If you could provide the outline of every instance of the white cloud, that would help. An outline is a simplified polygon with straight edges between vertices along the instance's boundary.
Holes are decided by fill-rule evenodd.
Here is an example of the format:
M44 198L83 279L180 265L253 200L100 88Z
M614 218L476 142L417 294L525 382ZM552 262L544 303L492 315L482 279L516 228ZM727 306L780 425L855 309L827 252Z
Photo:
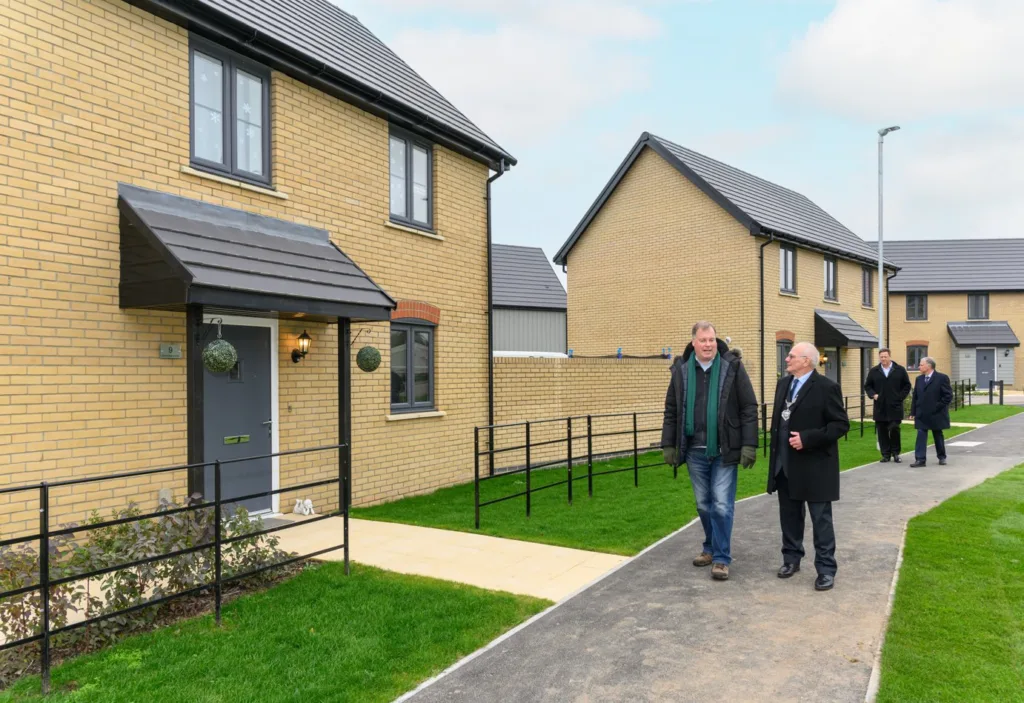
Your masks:
M659 35L660 24L640 5L622 0L547 0L379 0L372 12L387 10L388 24L397 24L398 30L379 34L389 46L469 118L513 153L546 140L589 110L598 110L614 103L627 93L648 87L649 64L642 52L643 41Z
M782 62L779 84L782 94L849 117L877 120L911 120L951 114L982 114L987 111L1024 105L1024 64L1019 55L1024 41L1024 3L1019 0L839 0L833 12L822 22L814 24L789 49Z

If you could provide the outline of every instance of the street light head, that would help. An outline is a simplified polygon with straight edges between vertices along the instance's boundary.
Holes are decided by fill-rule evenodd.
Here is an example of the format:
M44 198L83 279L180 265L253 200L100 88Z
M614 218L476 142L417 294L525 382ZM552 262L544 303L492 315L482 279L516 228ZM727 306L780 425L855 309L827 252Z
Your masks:
M900 128L897 124L886 128L880 129L878 131L879 136L883 137L892 132L899 130Z

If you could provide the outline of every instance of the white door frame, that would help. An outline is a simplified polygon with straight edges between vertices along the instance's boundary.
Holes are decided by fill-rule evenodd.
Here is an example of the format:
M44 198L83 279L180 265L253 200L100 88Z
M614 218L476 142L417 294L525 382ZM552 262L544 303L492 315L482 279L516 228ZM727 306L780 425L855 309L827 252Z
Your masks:
M279 323L278 319L227 315L212 315L204 313L203 320L205 324L215 324L215 320L219 320L225 325L269 328L270 332L271 410L272 431L271 436L271 452L276 455L279 450L279 390L278 386L279 338ZM278 490L280 486L280 457L272 456L272 490ZM274 493L272 497L271 515L279 515L279 494Z

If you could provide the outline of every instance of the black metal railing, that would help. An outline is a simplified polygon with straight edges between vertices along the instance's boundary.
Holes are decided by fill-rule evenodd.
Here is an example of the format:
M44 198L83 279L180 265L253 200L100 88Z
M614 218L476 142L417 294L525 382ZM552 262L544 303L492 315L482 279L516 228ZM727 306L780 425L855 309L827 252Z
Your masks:
M588 496L594 496L594 478L632 471L634 486L639 486L640 470L667 466L663 461L640 464L640 454L660 448L662 410L641 412L581 415L541 420L508 423L474 428L474 507L475 527L480 529L480 508L518 498L525 498L525 515L531 516L533 494L565 485L568 505L573 503L575 482L586 480ZM480 500L481 485L491 480L518 474L525 475L525 490L489 500ZM532 480L534 471L550 469L565 465L565 478L534 488ZM522 432L522 444L494 448L492 438L496 432L511 431ZM594 471L594 460L632 456L632 466ZM495 469L495 457L519 452L526 460L522 465L514 464L501 470ZM536 449L564 445L564 452L546 461L535 462ZM539 427L548 430L547 435L560 435L551 439L535 441L535 430ZM641 436L658 434L656 441L641 448ZM574 442L586 443L585 454L574 454ZM488 458L488 475L481 475L481 460L484 456ZM641 421L657 416L657 426L640 426ZM594 426L619 424L618 420L627 429L606 429ZM574 474L575 464L585 465L587 472ZM605 446L603 450L595 451L595 440ZM488 447L480 448L482 434ZM674 478L678 476L678 467L672 467ZM586 426L584 431L574 430L582 425ZM619 438L624 440L620 446L615 440Z
M0 644L0 651L37 642L41 643L40 661L42 692L46 695L50 690L51 640L55 636L123 615L185 597L213 591L216 624L220 627L224 585L334 551L343 550L345 575L349 574L349 508L351 497L351 475L350 448L346 443L241 458L101 475L12 487L0 488L0 496L36 491L38 495L39 533L0 541L0 547L39 541L39 582L0 593L0 600L38 591L40 595L40 622L37 634ZM214 510L214 540L187 548L58 578L50 577L51 538L210 508ZM183 507L58 529L50 529L51 489L180 472L203 471L212 465L214 473L214 500L195 503ZM210 549L214 550L214 578L211 582L58 627L51 627L50 601L52 590L63 585ZM339 516L343 517L343 543L285 559L241 573L223 574L222 551L226 545L295 527L302 526ZM338 510L307 519L231 537L223 536L223 506L259 498L332 485L338 485ZM326 451L338 451L338 470L337 477L245 495L226 497L222 495L222 473L240 463Z
M990 380L989 383L989 394L988 392L989 405L994 404L994 390L997 385L999 389L998 396L998 405L1004 405L1004 380Z

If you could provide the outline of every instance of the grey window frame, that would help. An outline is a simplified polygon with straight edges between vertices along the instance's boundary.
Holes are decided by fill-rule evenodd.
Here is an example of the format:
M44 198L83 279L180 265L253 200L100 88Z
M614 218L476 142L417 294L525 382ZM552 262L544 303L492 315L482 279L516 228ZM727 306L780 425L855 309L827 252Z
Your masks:
M988 293L968 293L967 316L967 320L986 320L990 319L990 301ZM984 300L984 314L980 316L976 315L972 315L972 300Z
M797 292L797 250L795 246L791 244L782 243L780 246L780 292L794 294ZM787 268L781 262L785 257L781 257L781 252L787 251L791 253L791 266L788 270L792 283L792 288L785 287L784 282L786 278Z
M406 376L409 380L408 401L404 403L395 403L390 401L391 395L391 388L389 383L389 401L391 410L393 414L417 412L424 412L436 410L435 394L435 360L436 338L436 325L429 321L416 318L404 318L391 321L389 332L389 341L391 330L400 329L407 331L406 370ZM413 352L415 346L414 341L414 332L429 332L429 401L416 403L413 398L415 386Z
M272 186L271 134L272 130L271 117L271 69L224 47L195 35L189 35L189 107L190 165L194 168L261 186ZM223 139L224 164L196 157L195 120L195 55L196 51L221 61L224 66L222 92L224 102ZM263 131L262 137L263 175L242 170L237 167L236 130L237 126L236 99L236 76L239 69L259 78L264 82L261 110Z
M928 355L928 345L907 345L907 369L913 370L919 365L921 360ZM915 351L917 354L916 361L914 358Z
M389 130L388 149L388 212L390 220L395 223L427 231L433 232L434 228L434 146L430 142L407 131L391 126ZM391 213L390 159L391 139L400 139L406 143L406 155L405 162L406 170L405 217ZM412 185L413 171L413 146L418 146L424 149L427 155L427 222L421 222L413 218L413 189Z
M865 265L862 269L862 305L866 307L874 307L874 269Z
M794 342L788 339L780 339L776 341L777 365L777 375L780 377L786 373L786 367L785 358L792 349Z
M928 298L927 294L906 294L906 321L926 321L928 318ZM921 302L921 315L916 317L911 315L911 299L919 299Z
M826 255L824 258L824 299L831 301L838 301L838 260L835 256ZM829 270L831 264L831 279L832 286L830 291L829 284Z

